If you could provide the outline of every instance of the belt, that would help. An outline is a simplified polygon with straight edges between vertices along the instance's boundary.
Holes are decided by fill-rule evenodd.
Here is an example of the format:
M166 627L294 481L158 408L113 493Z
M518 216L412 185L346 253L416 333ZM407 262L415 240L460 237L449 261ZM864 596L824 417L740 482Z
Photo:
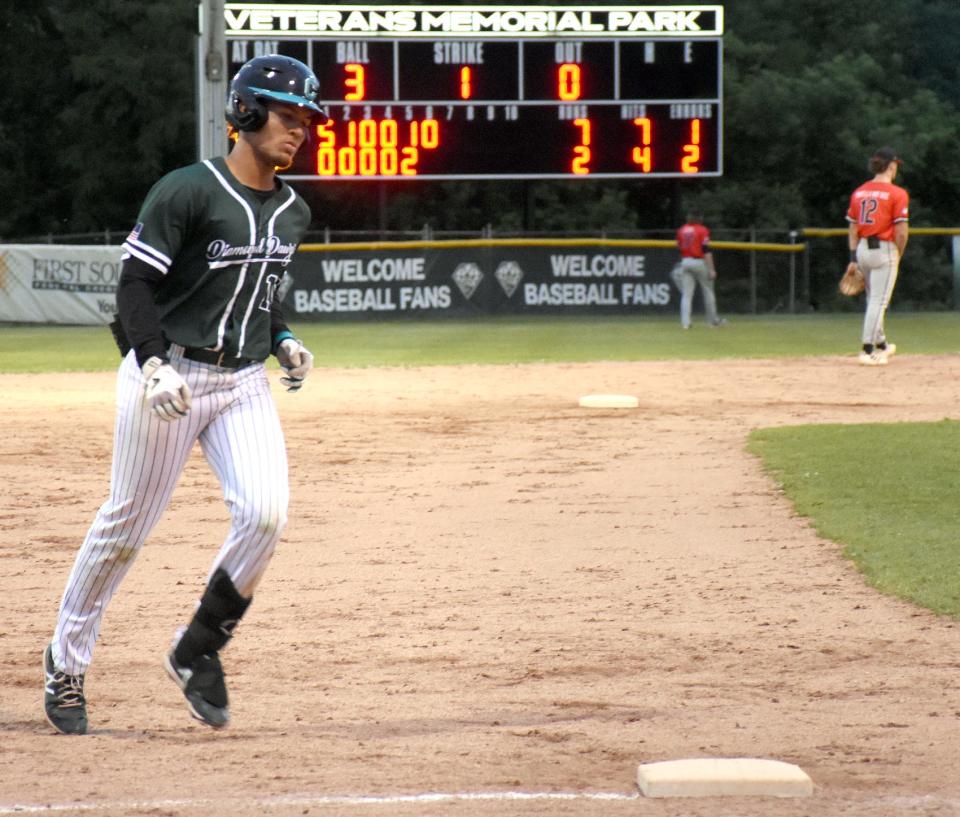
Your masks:
M880 246L880 239L876 236L869 236L864 239L867 241L868 248L873 249L878 249Z
M184 348L182 352L182 358L194 361L214 365L221 368L232 369L240 369L260 361L249 358L230 356L225 352L199 348Z

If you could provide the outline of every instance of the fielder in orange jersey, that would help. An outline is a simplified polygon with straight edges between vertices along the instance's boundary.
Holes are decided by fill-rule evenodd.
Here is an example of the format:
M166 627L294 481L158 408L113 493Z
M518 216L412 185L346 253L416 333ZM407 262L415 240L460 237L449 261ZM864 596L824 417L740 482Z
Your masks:
M884 317L897 280L899 263L908 242L909 196L906 190L893 183L902 161L893 147L880 147L870 159L867 167L875 177L859 186L852 194L847 214L850 257L849 265L859 266L866 280L866 308L859 361L865 365L885 365L896 350L895 344L887 342L884 330Z

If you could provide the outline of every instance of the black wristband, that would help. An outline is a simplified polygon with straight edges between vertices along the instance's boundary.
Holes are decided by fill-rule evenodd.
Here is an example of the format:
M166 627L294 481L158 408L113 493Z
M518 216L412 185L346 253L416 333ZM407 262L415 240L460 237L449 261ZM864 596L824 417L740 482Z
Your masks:
M857 259L857 252L855 249L851 249L853 250L850 250L850 254L849 258L850 262L856 263Z

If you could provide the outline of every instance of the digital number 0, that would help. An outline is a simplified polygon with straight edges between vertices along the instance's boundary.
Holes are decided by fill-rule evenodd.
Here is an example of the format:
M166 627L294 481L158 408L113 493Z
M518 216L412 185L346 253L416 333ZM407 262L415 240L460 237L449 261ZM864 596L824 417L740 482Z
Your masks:
M581 69L580 65L573 63L564 63L559 66L558 71L558 95L561 100L568 101L580 100L582 91L581 86Z

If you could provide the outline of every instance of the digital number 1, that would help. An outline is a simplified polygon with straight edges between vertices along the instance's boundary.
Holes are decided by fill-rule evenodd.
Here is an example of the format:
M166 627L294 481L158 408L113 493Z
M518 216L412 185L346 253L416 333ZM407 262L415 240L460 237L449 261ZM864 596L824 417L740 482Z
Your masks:
M681 161L681 169L683 173L698 173L700 169L698 165L700 158L701 123L699 119L693 119L691 122L690 142L684 146L684 156Z

